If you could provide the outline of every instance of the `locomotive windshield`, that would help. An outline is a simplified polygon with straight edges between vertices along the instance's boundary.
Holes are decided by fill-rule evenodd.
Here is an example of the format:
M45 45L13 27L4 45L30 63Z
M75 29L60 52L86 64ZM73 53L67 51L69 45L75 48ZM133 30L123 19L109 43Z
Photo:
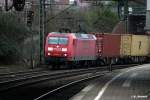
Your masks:
M49 37L48 42L48 44L67 44L68 42L68 38L64 37Z

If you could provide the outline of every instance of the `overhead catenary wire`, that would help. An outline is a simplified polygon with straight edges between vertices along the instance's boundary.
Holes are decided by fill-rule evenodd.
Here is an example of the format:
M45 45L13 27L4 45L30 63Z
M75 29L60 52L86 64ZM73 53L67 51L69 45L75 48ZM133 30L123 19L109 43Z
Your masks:
M44 22L45 24L49 22L53 19L60 15L62 13L63 13L74 6L74 4L71 5L63 10L61 11L57 14L53 16Z

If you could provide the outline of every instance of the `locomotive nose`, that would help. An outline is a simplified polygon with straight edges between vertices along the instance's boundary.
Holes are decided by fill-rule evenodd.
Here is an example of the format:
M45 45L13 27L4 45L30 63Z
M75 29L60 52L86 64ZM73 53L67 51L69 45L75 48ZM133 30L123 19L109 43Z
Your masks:
M55 47L59 48L61 46L58 45Z
M67 51L68 53L68 48L66 46L56 45L54 46L50 46L47 48L48 52L47 56L48 55L49 56L62 57L67 57L68 55Z

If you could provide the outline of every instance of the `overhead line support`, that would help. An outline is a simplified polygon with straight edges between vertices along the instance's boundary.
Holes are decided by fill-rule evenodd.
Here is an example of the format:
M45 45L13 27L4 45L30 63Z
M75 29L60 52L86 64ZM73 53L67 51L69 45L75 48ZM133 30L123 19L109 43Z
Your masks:
M39 35L40 39L40 42L39 40L40 44L40 56L39 58L40 62L39 60L40 64L43 64L44 62L44 41L45 27L45 23L44 25L45 19L45 13L44 15L45 7L44 8L45 4L44 6L45 0L39 0L40 4L40 12L39 10L40 15L39 13L40 17L39 19L40 21L39 20L40 28Z

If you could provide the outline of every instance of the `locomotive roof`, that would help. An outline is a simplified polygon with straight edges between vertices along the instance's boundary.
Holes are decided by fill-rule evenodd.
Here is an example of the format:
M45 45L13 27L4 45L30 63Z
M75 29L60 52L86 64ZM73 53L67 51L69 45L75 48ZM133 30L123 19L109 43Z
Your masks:
M56 36L54 35L59 36L57 35L66 36L71 35L78 39L94 39L95 40L96 39L95 35L91 34L79 33L64 33L56 32L52 32L47 35L52 35Z

